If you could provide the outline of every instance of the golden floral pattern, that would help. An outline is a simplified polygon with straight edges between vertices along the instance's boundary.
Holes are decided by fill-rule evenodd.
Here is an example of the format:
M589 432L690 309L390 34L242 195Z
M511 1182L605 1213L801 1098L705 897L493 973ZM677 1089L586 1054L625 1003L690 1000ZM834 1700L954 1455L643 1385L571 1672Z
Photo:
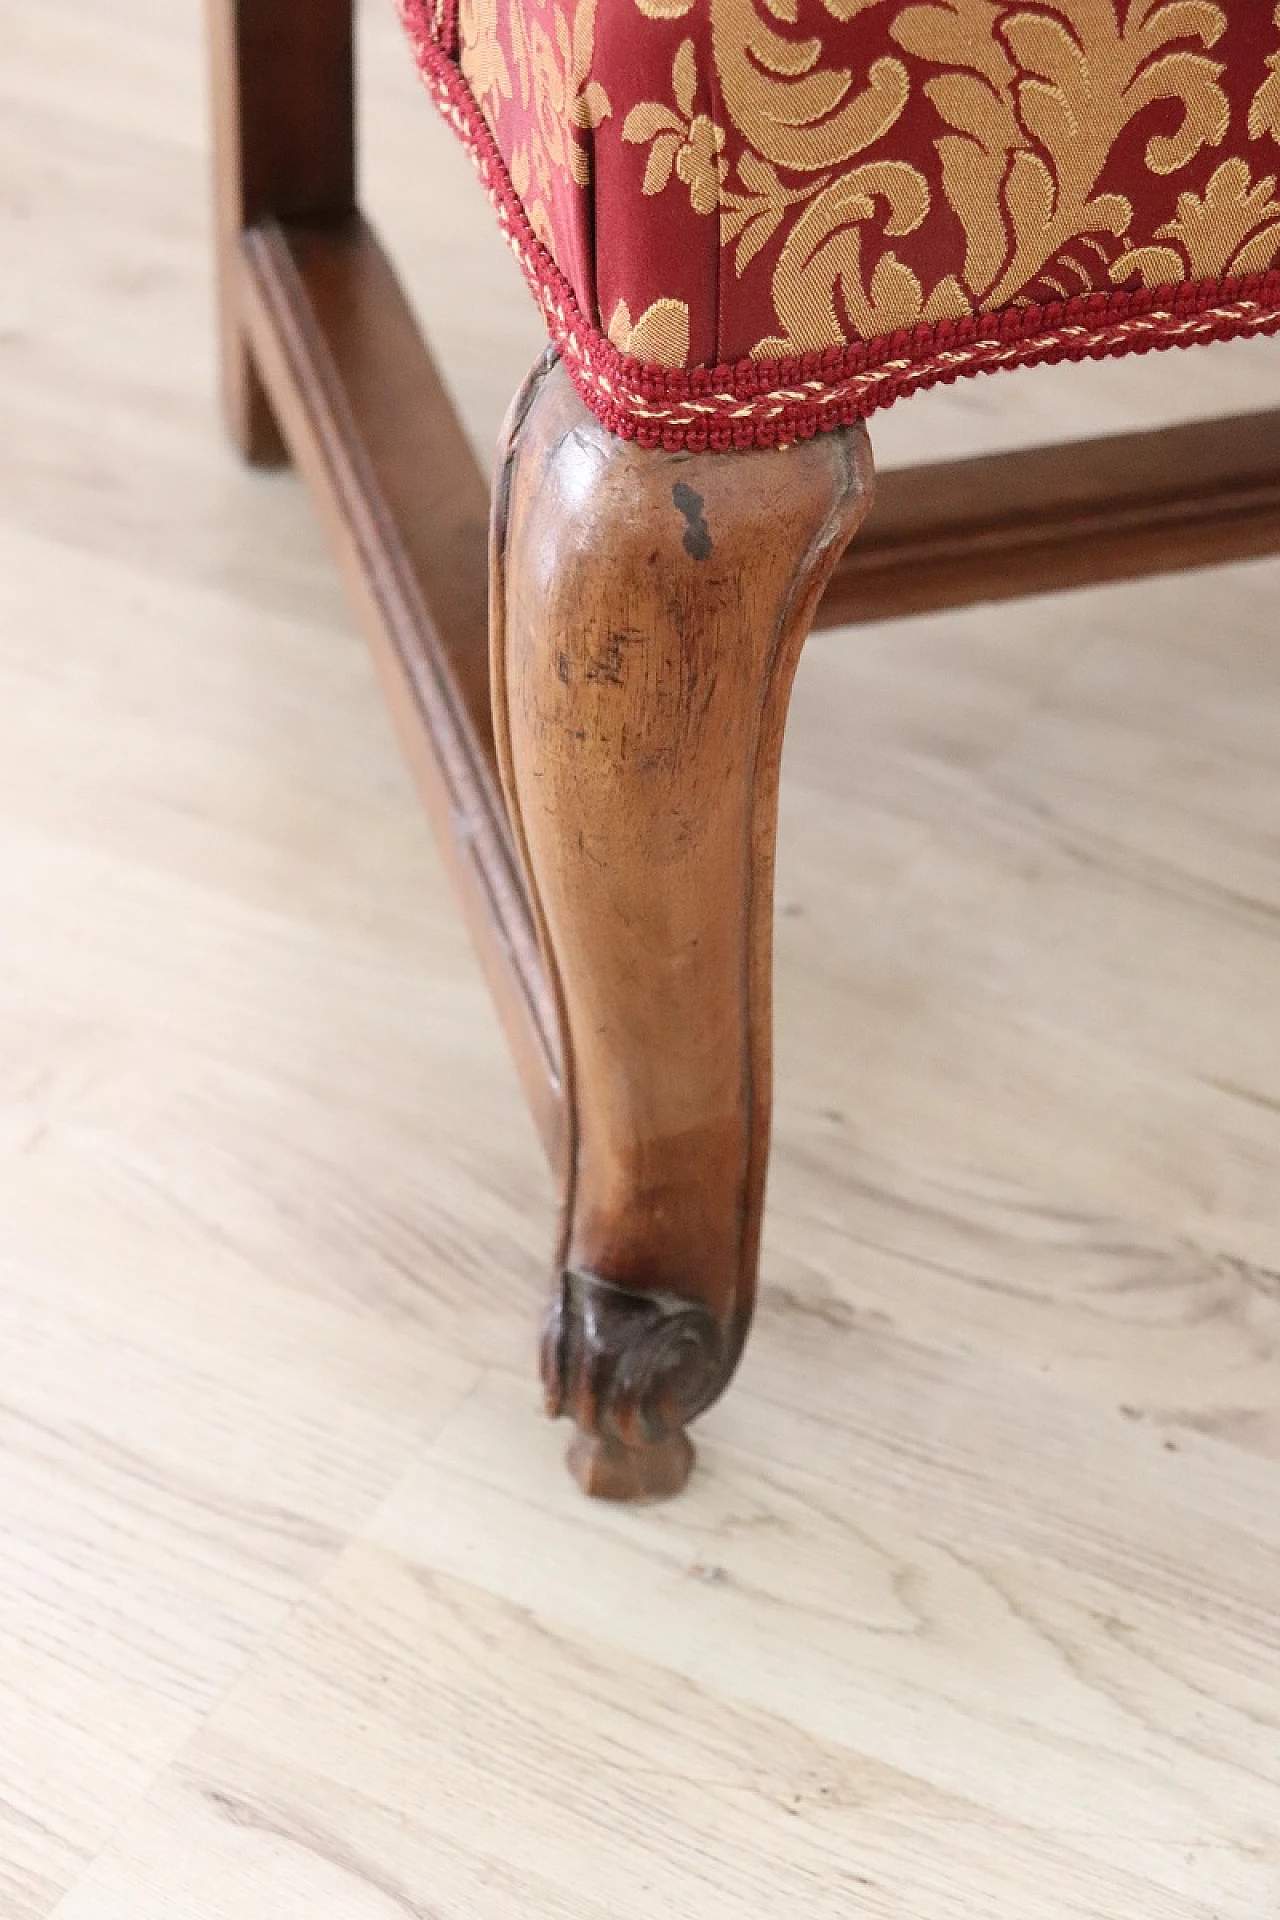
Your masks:
M1268 76L1261 86L1251 105L1249 117L1249 131L1252 139L1257 140L1268 134L1280 146L1280 42L1277 51L1267 59ZM1280 36L1280 5L1276 6L1274 18L1275 30Z
M616 347L665 367L820 352L929 325L1099 294L1269 273L1280 259L1280 4L1240 0L460 0L458 62L503 153L531 224Z
M555 254L560 223L551 211L558 198L572 205L571 188L586 189L590 183L589 153L582 136L600 127L613 111L605 87L591 75L597 0L579 0L571 13L553 0L537 0L529 7L520 0L509 0L509 38L524 139L512 149L512 174L539 239ZM497 34L498 0L468 0L459 10L460 61L485 116L496 125L512 92Z
M1200 279L1265 271L1280 251L1280 203L1275 199L1276 177L1271 174L1254 183L1244 160L1225 161L1212 175L1202 196L1190 193L1179 196L1176 218L1157 229L1157 237L1171 244L1132 250L1117 262L1112 275L1138 271L1147 285L1158 286L1189 278Z
M622 352L664 367L681 367L687 362L689 343L689 309L682 301L659 299L650 305L633 323L626 301L618 301L610 320L607 337Z
M690 189L691 206L701 214L715 214L721 202L725 131L706 114L694 112L697 89L696 57L693 40L684 40L677 51L672 70L672 88L678 112L656 102L644 102L629 111L622 134L628 142L647 143L650 149L641 190L648 195L658 193L667 185L673 170Z

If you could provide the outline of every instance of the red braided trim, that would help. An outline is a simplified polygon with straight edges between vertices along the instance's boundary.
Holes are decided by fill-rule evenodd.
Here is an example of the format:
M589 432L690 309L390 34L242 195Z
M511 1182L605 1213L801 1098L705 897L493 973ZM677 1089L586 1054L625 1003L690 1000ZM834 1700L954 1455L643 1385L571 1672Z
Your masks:
M747 360L707 368L669 369L622 354L583 314L575 293L531 228L494 138L455 60L457 0L397 0L423 77L440 110L466 147L539 306L548 329L583 400L608 429L643 446L695 451L785 445L850 423L917 391L967 375L1021 366L1119 355L1280 332L1280 271L1131 292L1097 293L917 327L865 342L779 360Z

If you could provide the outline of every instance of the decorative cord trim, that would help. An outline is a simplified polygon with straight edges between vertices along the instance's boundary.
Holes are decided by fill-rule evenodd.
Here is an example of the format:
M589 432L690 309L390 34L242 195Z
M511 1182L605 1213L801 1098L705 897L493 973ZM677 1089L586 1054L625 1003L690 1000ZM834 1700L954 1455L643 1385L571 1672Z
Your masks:
M855 422L909 394L968 375L1020 366L1112 356L1280 332L1280 271L1129 292L1095 293L915 327L867 341L783 359L751 361L675 370L624 355L584 315L572 288L530 225L497 144L456 61L458 0L397 0L420 70L442 114L466 147L575 386L591 411L612 431L645 447L694 451L785 445Z

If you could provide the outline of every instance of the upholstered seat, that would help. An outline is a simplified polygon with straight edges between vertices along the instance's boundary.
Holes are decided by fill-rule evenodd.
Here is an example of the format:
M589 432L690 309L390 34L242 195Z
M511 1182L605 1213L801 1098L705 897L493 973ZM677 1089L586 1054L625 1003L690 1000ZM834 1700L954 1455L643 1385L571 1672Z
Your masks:
M1184 344L1280 327L1280 11L1271 0L459 0L400 0L421 67L442 108L471 150L580 393L606 425L649 444L696 446L782 442L849 421L935 380L1032 361Z

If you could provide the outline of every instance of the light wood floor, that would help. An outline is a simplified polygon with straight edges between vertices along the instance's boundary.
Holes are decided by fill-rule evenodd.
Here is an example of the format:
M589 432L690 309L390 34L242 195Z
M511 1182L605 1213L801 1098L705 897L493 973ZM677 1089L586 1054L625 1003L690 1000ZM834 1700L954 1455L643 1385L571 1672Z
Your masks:
M801 676L788 752L780 881L778 1134L757 1337L736 1390L703 1424L702 1470L675 1506L625 1513L583 1503L538 1412L531 1353L551 1234L550 1189L497 1030L309 508L295 481L240 471L218 435L212 399L201 60L193 0L0 0L0 1915L5 1920L830 1920L1274 1920L1280 1909L1280 566L1274 563L817 640ZM385 0L364 23L370 205L399 248L478 440L487 446L540 334L468 170L418 94ZM978 383L900 410L876 435L890 458L1280 401L1280 349L1264 346Z

